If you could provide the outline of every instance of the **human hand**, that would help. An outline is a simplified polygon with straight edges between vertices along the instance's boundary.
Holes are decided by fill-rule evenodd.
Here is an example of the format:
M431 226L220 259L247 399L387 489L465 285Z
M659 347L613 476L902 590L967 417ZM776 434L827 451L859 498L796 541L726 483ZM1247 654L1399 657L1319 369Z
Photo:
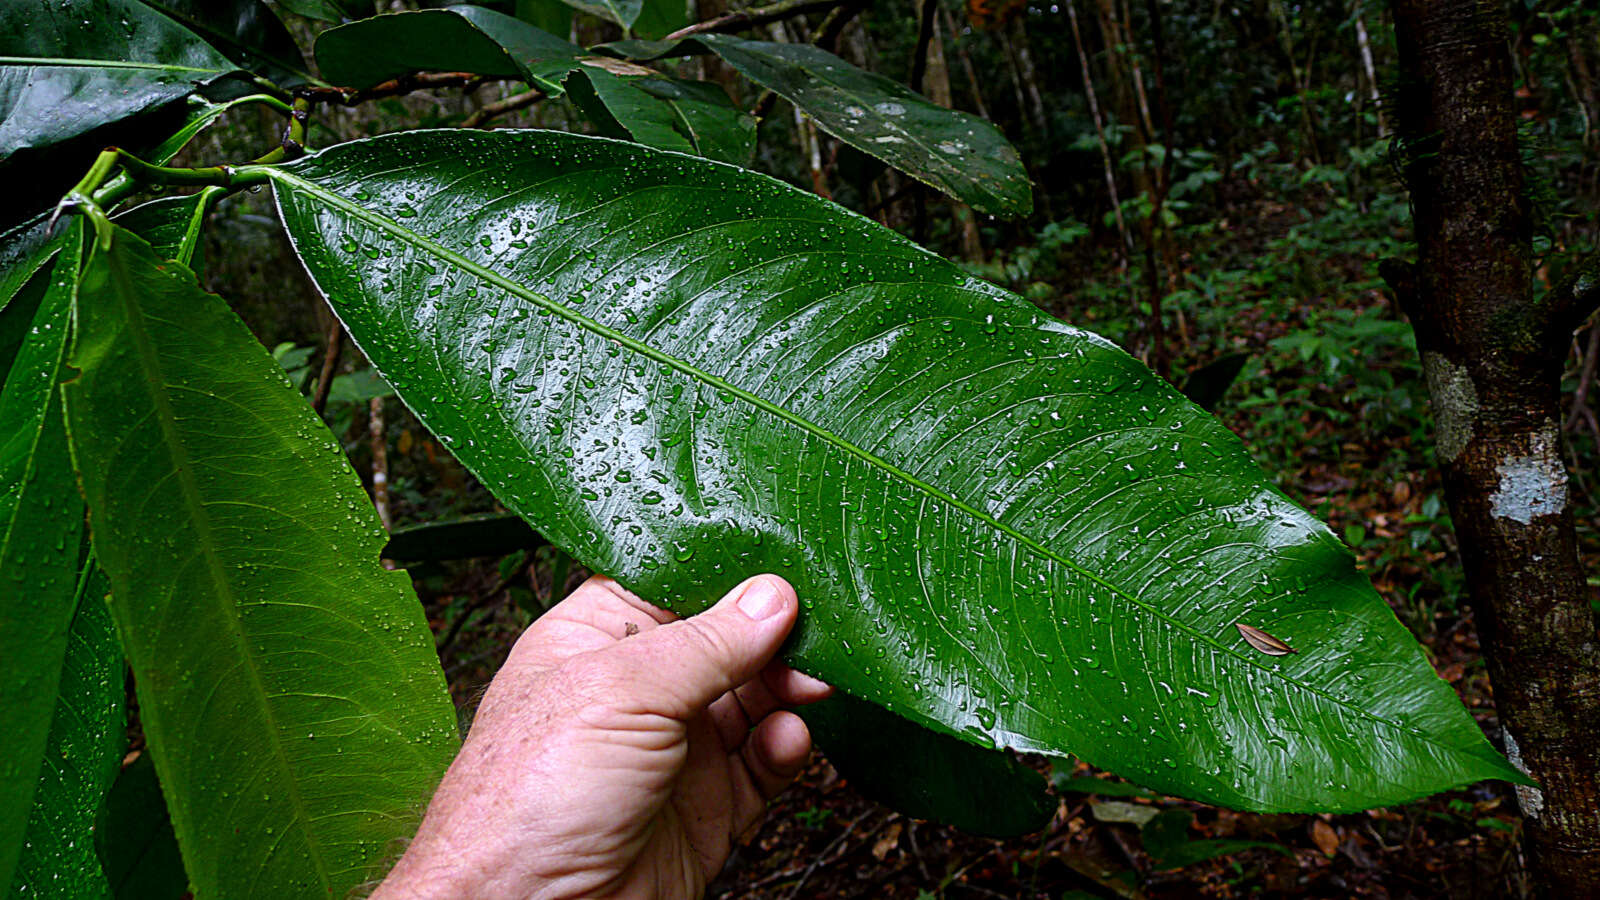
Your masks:
M799 606L792 588L776 575L749 578L703 614L682 620L637 598L607 578L592 578L526 629L488 689L463 748L443 779L414 841L372 900L607 897L698 898L726 860L734 840L758 821L767 801L791 781L807 760L811 740L802 720L779 707L821 700L830 688L772 659L795 622Z

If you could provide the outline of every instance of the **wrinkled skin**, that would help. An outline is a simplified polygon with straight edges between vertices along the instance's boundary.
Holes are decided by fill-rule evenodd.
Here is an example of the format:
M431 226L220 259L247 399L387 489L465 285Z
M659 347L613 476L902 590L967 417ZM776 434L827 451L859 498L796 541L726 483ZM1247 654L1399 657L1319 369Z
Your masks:
M638 599L607 578L594 577L528 628L489 687L464 747L442 782L412 845L375 895L375 900L414 898L698 898L722 866L738 836L758 823L766 804L796 776L811 748L804 722L781 707L823 699L828 687L773 660L798 613L793 588L774 575L748 579L710 610L683 621Z

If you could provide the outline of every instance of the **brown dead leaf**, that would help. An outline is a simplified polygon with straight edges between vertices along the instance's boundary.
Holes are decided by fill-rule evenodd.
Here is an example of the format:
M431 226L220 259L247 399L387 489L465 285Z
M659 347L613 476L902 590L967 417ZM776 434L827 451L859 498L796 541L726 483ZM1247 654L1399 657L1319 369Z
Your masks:
M608 57L582 57L579 61L584 65L604 70L616 75L627 76L651 76L660 74L649 68L629 62Z
M1311 836L1318 849L1327 857L1332 858L1338 850L1340 843L1340 837L1331 825L1321 820L1315 820L1311 827Z
M878 861L883 861L889 852L897 848L902 830L902 823L897 821L888 826L872 847L871 854Z

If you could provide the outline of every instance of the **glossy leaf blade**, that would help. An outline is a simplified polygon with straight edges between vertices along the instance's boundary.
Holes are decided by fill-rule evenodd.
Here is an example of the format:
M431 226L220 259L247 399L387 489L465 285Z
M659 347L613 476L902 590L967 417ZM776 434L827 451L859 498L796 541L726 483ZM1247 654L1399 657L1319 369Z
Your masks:
M732 103L719 85L670 79L643 67L606 58L585 58L578 70L594 94L593 103L582 103L583 93L573 89L572 96L591 121L595 121L608 136L627 137L647 146L688 153L738 165L747 164L755 151L756 121ZM593 109L594 103L600 104L604 110Z
M90 252L81 283L71 364L82 373L64 387L69 431L102 566L112 581L112 613L138 685L141 717L197 895L214 897L341 896L371 876L389 840L407 834L456 746L455 717L423 617L405 576L377 566L382 535L369 501L331 436L239 319L217 298L200 290L189 270L161 258L140 237L116 227L107 250Z
M70 897L79 900L112 896L95 850L95 822L103 800L117 775L125 744L124 661L105 601L108 587L104 577L89 560L80 583L46 751L22 852L12 884L11 897Z
M583 54L581 48L515 18L480 7L456 6L444 9L404 12L378 16L327 30L318 37L314 52L324 77L337 84L362 89L402 75L420 71L464 71L482 75L520 78L552 94L561 93L560 81Z
M857 67L813 45L753 41L722 34L704 34L679 42L623 42L609 46L616 52L648 58L679 53L697 45L715 53L744 76L790 101L831 135L984 212L1007 218L1027 215L1032 209L1031 183L1016 151L993 124L970 114L941 107L892 80Z
M69 0L63 3L0 3L0 160L23 148L47 146L191 94L197 85L234 71L235 66L195 34L138 0Z
M72 222L51 270L36 274L48 277L23 339L0 391L0 659L5 660L6 675L0 686L0 883L10 884L38 781L54 709L77 591L83 512L68 454L59 385L63 372L78 251L79 224Z
M696 612L750 572L775 571L792 580L807 608L789 646L794 664L915 722L993 746L1077 755L1158 790L1245 809L1350 809L1394 803L1483 778L1523 779L1490 745L1331 532L1272 487L1229 431L1107 340L1062 324L888 231L820 199L744 170L600 139L548 132L415 132L341 145L272 173L282 217L305 265L364 351L412 408L499 499L586 565L679 612ZM1299 652L1270 658L1243 642L1239 621L1275 634Z

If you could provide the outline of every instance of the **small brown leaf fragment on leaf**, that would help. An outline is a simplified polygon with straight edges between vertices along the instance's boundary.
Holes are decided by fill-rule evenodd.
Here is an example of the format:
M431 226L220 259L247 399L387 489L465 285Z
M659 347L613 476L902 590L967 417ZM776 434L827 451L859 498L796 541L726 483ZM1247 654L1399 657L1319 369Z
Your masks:
M582 57L579 61L584 65L605 70L613 74L621 76L654 76L660 74L654 70L634 63L607 57Z
M1271 656L1281 656L1298 652L1278 638L1259 629L1241 622L1236 622L1236 627L1245 641L1256 650Z
M881 863L889 853L897 847L902 830L902 823L897 821L889 825L874 844L871 850L872 856Z
M1334 828L1320 819L1313 822L1311 828L1311 836L1318 849L1326 856L1330 858L1336 854L1340 844L1340 839Z

